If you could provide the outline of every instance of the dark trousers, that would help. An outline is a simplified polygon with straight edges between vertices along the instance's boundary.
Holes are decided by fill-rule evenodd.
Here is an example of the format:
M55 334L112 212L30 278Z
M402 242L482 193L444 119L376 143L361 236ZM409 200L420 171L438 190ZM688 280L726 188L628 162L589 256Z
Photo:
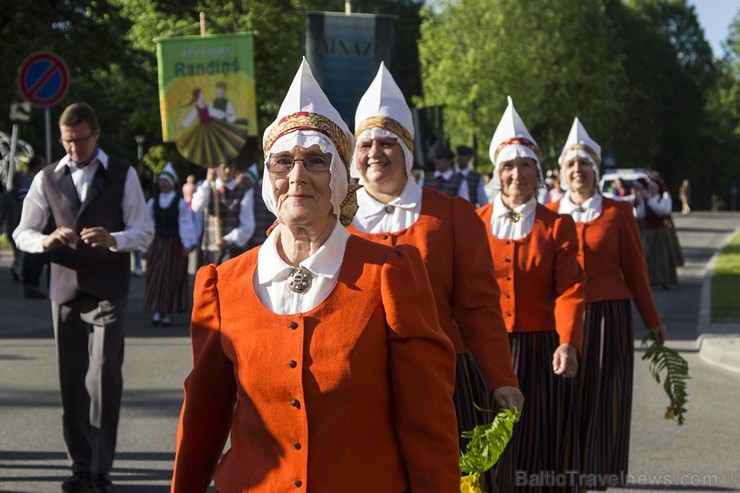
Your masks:
M50 253L48 252L33 254L34 253L23 252L21 257L22 277L24 285L31 286L37 288L39 287L41 275L43 272L45 266L49 264L50 260ZM48 288L48 275L45 284Z
M127 297L112 301L99 299L82 294L72 300L59 304L52 301L52 315L57 348L63 415L63 432L72 471L99 474L111 472L114 456L122 392L122 367L124 356L124 336L123 323Z

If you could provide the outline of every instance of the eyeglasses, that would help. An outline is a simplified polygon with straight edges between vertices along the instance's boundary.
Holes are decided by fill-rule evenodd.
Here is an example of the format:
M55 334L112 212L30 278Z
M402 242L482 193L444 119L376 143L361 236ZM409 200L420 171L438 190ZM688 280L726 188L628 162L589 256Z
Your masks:
M305 169L310 172L326 172L330 171L331 159L330 154L328 159L326 156L316 154L305 157L296 159L291 156L283 156L271 157L268 163L268 171L276 175L287 174L292 170L296 162L300 161Z
M97 129L93 129L88 136L78 139L67 140L62 138L61 137L58 141L61 145L66 146L73 144L76 146L83 144L89 140L95 133Z

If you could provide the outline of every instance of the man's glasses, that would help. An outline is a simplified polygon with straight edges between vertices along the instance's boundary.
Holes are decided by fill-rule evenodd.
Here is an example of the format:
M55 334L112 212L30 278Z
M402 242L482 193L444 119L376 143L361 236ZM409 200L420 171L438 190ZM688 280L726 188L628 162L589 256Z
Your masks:
M296 162L300 161L305 169L310 172L326 172L330 171L331 157L314 154L301 159L296 159L291 156L279 156L271 157L268 162L268 171L277 175L289 173L294 167Z
M78 139L73 139L69 140L61 138L57 141L64 146L68 146L73 144L76 146L83 144L89 140L95 133L96 129L93 129L88 136Z

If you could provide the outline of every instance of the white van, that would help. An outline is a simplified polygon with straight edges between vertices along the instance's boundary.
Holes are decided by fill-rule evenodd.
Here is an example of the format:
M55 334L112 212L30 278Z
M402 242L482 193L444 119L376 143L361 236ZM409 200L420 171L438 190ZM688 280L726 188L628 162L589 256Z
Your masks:
M625 168L621 169L610 169L601 176L599 183L599 188L602 194L603 195L610 198L615 198L614 192L612 184L618 177L623 183L624 187L628 194L630 191L635 180L642 177L645 177L647 174L646 170L642 168Z

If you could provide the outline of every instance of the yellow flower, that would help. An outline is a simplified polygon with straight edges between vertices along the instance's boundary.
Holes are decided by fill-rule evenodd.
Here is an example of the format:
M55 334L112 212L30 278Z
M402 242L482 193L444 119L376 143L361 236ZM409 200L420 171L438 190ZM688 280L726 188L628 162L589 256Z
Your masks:
M479 485L479 476L477 473L473 473L473 474L461 477L460 484L460 493L483 493Z
M675 420L676 414L674 409L672 408L674 407L669 406L666 411L665 415L665 419Z

